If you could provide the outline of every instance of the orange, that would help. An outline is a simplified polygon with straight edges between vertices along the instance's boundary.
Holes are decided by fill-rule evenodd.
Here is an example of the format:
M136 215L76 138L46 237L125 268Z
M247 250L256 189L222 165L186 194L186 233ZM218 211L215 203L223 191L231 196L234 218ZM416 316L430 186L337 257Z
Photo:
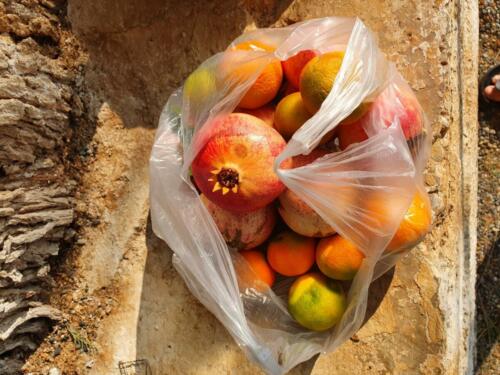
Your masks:
M395 251L404 250L413 247L423 238L430 228L432 215L429 201L426 193L421 191L417 191L401 222L395 234L388 245L385 251ZM392 197L374 193L366 196L363 201L364 205L363 209L366 213L365 222L372 218L372 221L366 224L383 232L387 231L390 224L394 222L395 216L398 212L404 198L396 196Z
M249 40L240 43L234 46L233 49L238 50L257 51L261 51L272 52L276 49L274 47L257 40Z
M274 123L275 129L282 135L285 140L289 140L298 129L312 116L306 108L303 102L300 92L296 92L286 96L279 102L275 112ZM319 144L322 145L332 140L335 135L336 129L334 129L323 136Z
M267 262L264 255L260 252L255 250L247 250L245 251L241 251L240 253L245 259L256 276L257 278L266 284L270 287L274 284L275 278L275 274Z
M274 122L274 127L286 140L290 139L293 135L311 116L311 115L304 105L300 92L295 92L283 98L276 107Z
M373 102L363 102L347 117L339 124L342 125L350 125L356 122L362 118L363 118L365 114L367 114L372 107L373 106Z
M430 230L432 217L430 205L427 196L419 192L417 192L412 201L394 236L386 249L388 251L393 251L406 249L416 245L425 235Z
M349 145L356 143L362 142L368 139L368 136L365 131L361 122L361 121L356 121L351 123L347 123L341 122L337 128L338 130L337 135L338 133L339 145L340 149L342 150L346 149ZM362 116L362 120L365 118Z
M314 263L315 259L315 240L312 238L305 237L291 231L285 231L278 234L271 239L268 245L267 252L267 258L270 265L275 271L285 276L298 276L308 271Z
M339 280L352 280L359 269L364 258L364 254L352 243L339 235L334 235L334 236L322 239L317 246L316 255L316 262L322 273L331 278Z
M296 279L289 290L288 305L288 309L293 318L304 327L314 331L323 331L331 328L339 322L345 312L347 305L347 301L341 285L337 282L327 278L319 273L308 273Z
M344 55L343 51L336 51L317 56L310 60L303 69L300 78L300 90L305 106L311 114L317 112L333 87L336 76L340 69Z
M248 114L256 117L261 119L262 120L268 125L273 128L274 122L275 110L274 106L273 106L269 104L262 107L256 109L252 109L236 108L234 112L239 112Z
M239 107L250 109L256 109L268 103L275 97L279 90L281 85L283 75L281 63L278 59L273 57L270 62L265 66L256 80L244 95L239 104ZM252 40L238 44L231 49L234 50L260 51L273 52L275 48L259 41ZM234 69L233 74L245 77L250 77L255 70L261 68L261 61L258 59L241 63Z

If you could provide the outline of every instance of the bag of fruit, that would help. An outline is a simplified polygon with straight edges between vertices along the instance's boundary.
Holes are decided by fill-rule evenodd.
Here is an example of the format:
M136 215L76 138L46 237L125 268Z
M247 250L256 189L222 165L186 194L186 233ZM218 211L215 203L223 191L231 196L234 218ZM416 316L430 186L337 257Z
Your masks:
M270 374L281 374L318 353L332 351L356 332L364 321L370 283L391 268L402 254L422 240L432 224L428 197L423 187L422 174L429 152L429 126L418 102L407 84L379 50L373 35L359 19L334 17L306 21L283 28L257 30L241 35L224 51L203 62L171 96L162 113L150 162L151 192L151 214L154 232L174 250L173 263L192 293L218 318L248 355Z

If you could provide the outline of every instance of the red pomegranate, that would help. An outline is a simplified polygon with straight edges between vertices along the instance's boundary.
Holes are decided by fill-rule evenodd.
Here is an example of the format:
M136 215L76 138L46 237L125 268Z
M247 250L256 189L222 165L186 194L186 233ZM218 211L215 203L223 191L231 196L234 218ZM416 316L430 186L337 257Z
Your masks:
M422 133L423 122L420 105L411 91L404 91L396 87L390 87L376 98L369 110L360 118L355 121L344 121L338 125L338 129L339 145L342 150L346 148L351 144L361 142L369 138L364 129L368 126L372 118L380 117L384 125L389 127L396 117L397 117L407 141Z
M288 188L279 196L280 205L278 209L280 215L287 225L295 232L308 237L325 237L334 234L335 230L327 223L309 206L293 192ZM303 166L309 164L318 158L328 154L328 151L321 149L315 149L308 155L301 155L295 156L292 160L292 167L294 168Z
M224 209L236 212L250 212L266 206L276 198L286 188L273 171L273 165L276 158L286 145L285 141L277 131L266 124L259 118L244 113L233 113L216 119L211 123L206 125L210 134L208 140L199 152L192 164L192 174L199 189L212 202ZM286 161L280 166L284 169L290 163Z
M276 220L276 210L273 205L269 205L251 212L232 212L224 209L218 206L209 200L202 194L200 198L207 208L214 220L225 241L229 246L238 250L252 249L260 245L268 239L274 227Z

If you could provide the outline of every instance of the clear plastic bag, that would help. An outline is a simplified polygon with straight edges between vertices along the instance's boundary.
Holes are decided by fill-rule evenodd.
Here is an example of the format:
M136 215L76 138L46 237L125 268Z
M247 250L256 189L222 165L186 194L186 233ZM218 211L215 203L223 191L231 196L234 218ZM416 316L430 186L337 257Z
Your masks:
M200 100L187 100L182 88L172 94L162 113L150 161L151 193L151 214L154 232L167 243L174 252L173 263L191 291L224 325L243 350L269 374L281 374L318 353L331 352L356 332L364 321L370 283L391 268L403 252L384 253L417 189L428 203L421 176L429 153L429 127L421 108L416 108L423 127L421 134L408 141L399 121L405 116L402 102L405 96L415 99L409 87L380 51L372 34L359 19L332 17L307 21L278 29L261 29L239 36L232 45L248 40L258 40L277 47L274 52L248 51L231 51L231 66L237 69L238 65L252 63L255 68L247 75L226 75L217 67L227 59L228 52L213 55L198 68L203 76L204 87L198 87ZM275 171L284 184L301 198L341 235L355 243L366 256L349 289L347 309L340 322L333 328L324 332L313 332L299 326L286 309L287 281L270 289L259 285L243 258L236 252L229 249L189 178L189 166L206 140L209 125L214 118L231 113L267 63L274 57L284 60L305 49L322 51L345 50L344 59L331 91L318 112L299 129L276 160ZM362 102L376 99L393 103L392 112L388 114L382 104L363 125L368 140L348 146L344 151L328 154L308 165L293 169L279 169L280 162L296 155L307 154L317 146L322 137L333 129ZM382 202L382 210L366 204L372 195ZM346 193L346 187L356 192L357 199Z

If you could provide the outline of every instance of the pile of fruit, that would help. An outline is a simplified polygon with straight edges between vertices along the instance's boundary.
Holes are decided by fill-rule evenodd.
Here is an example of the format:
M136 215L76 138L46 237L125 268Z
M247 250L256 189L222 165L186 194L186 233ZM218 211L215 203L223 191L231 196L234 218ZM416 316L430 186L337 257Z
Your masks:
M310 330L321 331L329 329L339 322L346 308L346 290L359 269L365 256L353 243L341 236L295 193L285 187L273 170L273 164L295 132L318 111L331 89L344 57L343 51L333 51L321 54L313 50L304 50L284 61L273 58L263 69L259 67L259 76L244 95L233 113L217 117L204 126L206 139L191 165L192 180L200 193L200 198L210 213L229 247L238 250L247 262L258 281L272 288L276 278L295 278L289 290L288 311L299 324ZM308 155L297 156L282 163L281 168L294 168L306 165L327 154L341 151L351 145L369 139L365 131L374 117L379 119L388 127L397 117L405 137L410 143L423 132L423 121L419 105L412 93L393 87L390 96L383 90L373 101L363 103L331 132L324 136L318 147ZM431 212L426 194L420 191L415 196L386 251L395 252L410 248L420 241L429 229L431 222ZM273 46L254 40L232 46L221 62L221 69L230 67L228 77L240 78L252 74L258 64L253 61L231 65L231 52L237 50L270 52L274 50ZM196 70L184 84L184 97L193 104L217 91L217 84L204 70ZM354 189L343 194L355 205L381 213L389 209L387 201L377 201L376 196L360 197Z

